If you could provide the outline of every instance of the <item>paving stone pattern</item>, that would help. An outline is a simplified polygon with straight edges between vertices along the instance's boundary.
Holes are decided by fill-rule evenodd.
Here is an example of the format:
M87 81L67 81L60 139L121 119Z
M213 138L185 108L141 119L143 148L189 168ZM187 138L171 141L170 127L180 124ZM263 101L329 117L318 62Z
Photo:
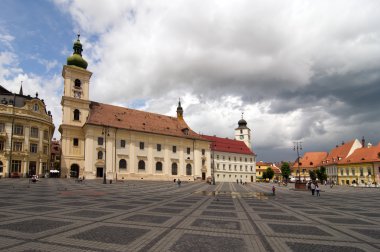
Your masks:
M310 192L294 190L294 185L290 184L286 187L276 185L276 196L270 195L273 184L255 183L245 185L234 183L219 183L212 185L201 182L185 182L179 187L172 182L148 181L126 181L103 185L102 180L96 180L77 183L70 179L41 179L37 184L30 184L27 179L4 179L0 180L0 251L72 251L76 252L91 251L173 251L183 252L204 251L332 251L380 251L380 215L377 208L380 197L380 188L355 188L339 186L329 187L322 186L321 197L312 196Z

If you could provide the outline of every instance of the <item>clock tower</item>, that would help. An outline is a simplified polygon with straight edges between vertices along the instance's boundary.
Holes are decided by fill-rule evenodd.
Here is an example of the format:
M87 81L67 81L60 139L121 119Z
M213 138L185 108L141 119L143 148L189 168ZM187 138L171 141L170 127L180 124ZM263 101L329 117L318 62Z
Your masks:
M61 100L62 112L62 123L59 128L61 135L62 152L61 163L61 174L70 174L70 176L79 177L80 171L84 169L84 144L85 136L82 128L86 121L90 111L89 90L89 84L92 73L87 70L87 63L82 57L82 45L78 37L73 46L74 53L67 58L67 64L63 66L62 75L64 82L64 86L63 95Z
M251 141L251 135L250 131L252 131L247 127L247 123L244 119L242 113L242 117L238 122L238 128L235 129L235 140L242 141L246 144L249 149L252 150Z

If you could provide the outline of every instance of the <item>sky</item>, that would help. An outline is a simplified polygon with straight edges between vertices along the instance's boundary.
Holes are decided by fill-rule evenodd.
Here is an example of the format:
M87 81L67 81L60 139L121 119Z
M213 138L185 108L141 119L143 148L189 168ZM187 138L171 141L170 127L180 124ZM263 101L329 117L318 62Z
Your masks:
M191 1L181 0L130 1L124 0L62 0L48 1L2 0L0 11L0 84L12 92L18 92L22 83L24 94L34 95L36 91L52 113L56 129L54 137L60 138L58 128L62 119L62 109L60 103L63 92L62 68L68 56L72 55L72 46L78 32L84 49L83 56L89 64L87 69L93 73L90 85L90 100L173 116L180 97L184 111L184 117L189 126L198 133L233 138L235 127L243 112L251 132L252 146L258 160L267 161L295 160L297 155L293 149L294 141L302 141L302 153L309 151L329 151L343 141L365 138L367 143L378 144L380 140L380 14L380 0L322 0L318 1L306 0L277 1L273 0L195 0Z

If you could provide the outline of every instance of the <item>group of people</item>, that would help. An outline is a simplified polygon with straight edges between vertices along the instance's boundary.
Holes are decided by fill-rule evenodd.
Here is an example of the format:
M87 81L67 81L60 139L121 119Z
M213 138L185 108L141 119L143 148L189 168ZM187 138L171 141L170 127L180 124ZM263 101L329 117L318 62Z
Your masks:
M318 184L318 183L311 182L310 185L310 189L312 193L313 197L315 194L316 192L316 196L320 196L320 188Z

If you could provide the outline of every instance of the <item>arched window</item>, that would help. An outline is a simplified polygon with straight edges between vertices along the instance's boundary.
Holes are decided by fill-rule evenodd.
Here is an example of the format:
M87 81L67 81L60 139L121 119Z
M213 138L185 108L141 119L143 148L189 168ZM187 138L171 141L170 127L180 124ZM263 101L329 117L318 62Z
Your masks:
M141 159L138 163L138 169L141 170L145 170L145 162L142 160Z
M81 88L81 81L78 79L77 78L74 82L75 88Z
M125 159L121 159L119 162L119 169L127 169L127 163Z
M74 120L79 120L80 116L80 111L77 109L75 109L74 112Z
M178 168L177 163L172 163L172 175L178 175L178 170L177 172Z
M191 164L187 164L186 167L186 175L192 175L192 169Z
M98 153L98 158L99 160L103 159L103 153L104 152L100 151Z
M156 165L156 171L162 171L162 163L161 162L157 162Z

